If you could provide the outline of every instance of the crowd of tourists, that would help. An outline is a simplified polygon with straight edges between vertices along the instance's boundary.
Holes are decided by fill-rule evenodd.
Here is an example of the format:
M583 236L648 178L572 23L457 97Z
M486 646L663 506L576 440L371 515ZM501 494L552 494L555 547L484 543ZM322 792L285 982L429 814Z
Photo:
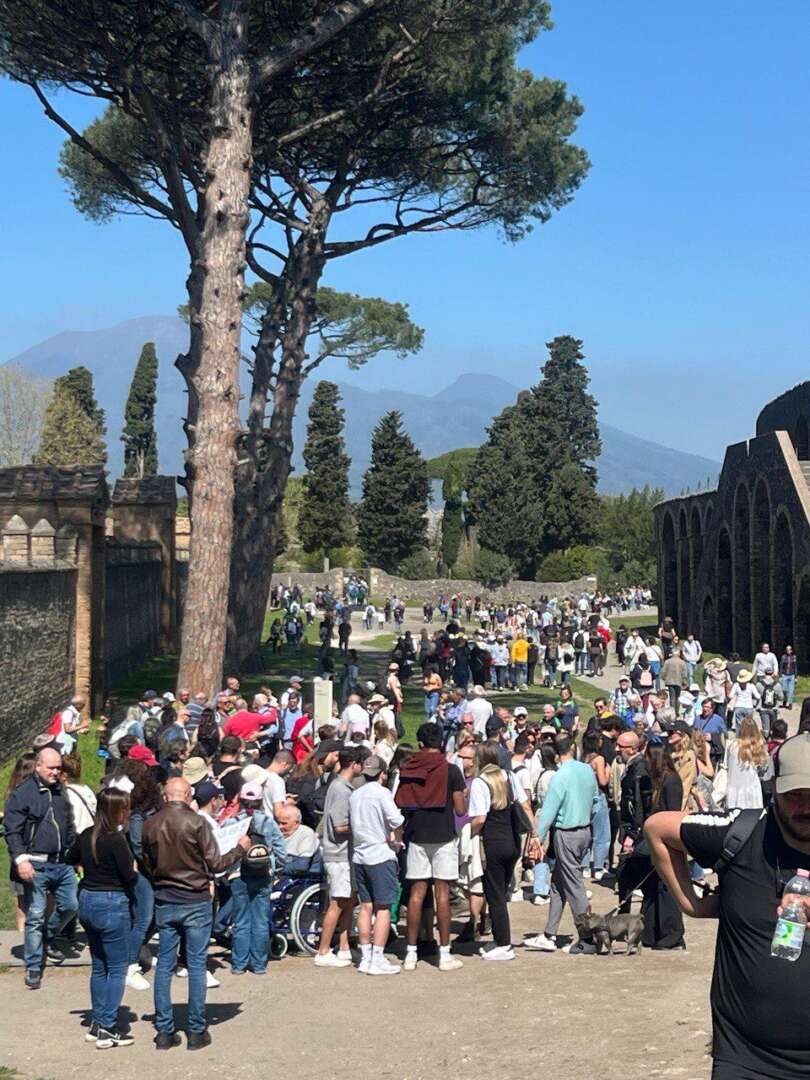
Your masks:
M770 822L780 797L794 790L779 778L798 769L808 814L810 810L810 755L788 738L786 715L795 694L796 659L789 645L778 658L764 643L749 668L733 656L704 658L700 642L664 619L655 634L613 625L603 596L499 605L449 603L436 630L426 603L419 638L401 634L385 671L374 681L361 680L356 651L345 648L343 675L329 722L316 722L300 676L291 676L283 692L265 685L248 701L234 675L212 701L187 689L146 692L128 709L111 701L98 735L107 773L97 791L82 783L79 740L92 738L83 699L76 698L16 762L3 814L29 989L40 987L44 969L70 956L78 917L91 953L91 1012L85 1036L101 1050L133 1043L117 1019L125 989L154 992L157 1049L179 1046L170 997L173 976L188 980L187 1048L207 1047L206 990L219 984L207 961L211 941L228 951L233 975L264 976L271 954L274 901L280 879L318 881L324 896L311 942L314 966L385 977L413 971L433 956L440 972L456 972L469 952L486 963L515 960L509 905L531 902L543 924L521 942L526 952L586 955L601 952L607 921L592 914L593 889L612 889L619 916L642 915L626 940L657 950L685 948L683 914L706 914L718 900L708 880L722 859L713 839L743 811ZM365 615L361 597L336 599L324 588L313 602L323 645L342 622ZM406 737L402 713L408 687L421 688L425 713L412 740ZM538 683L553 691L536 716L508 696ZM286 614L307 620L310 601L290 588L276 598ZM594 701L577 695L576 679L591 675L606 691ZM810 846L788 847L785 866L810 865ZM810 748L810 699L799 720L799 743ZM575 923L573 940L558 935L566 905Z

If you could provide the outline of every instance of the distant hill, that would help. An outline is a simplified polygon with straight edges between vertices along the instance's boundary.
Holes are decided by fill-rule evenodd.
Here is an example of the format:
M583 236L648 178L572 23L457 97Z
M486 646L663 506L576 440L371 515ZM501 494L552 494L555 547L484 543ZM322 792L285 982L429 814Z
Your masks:
M111 476L119 475L122 465L121 433L126 395L142 343L154 340L160 362L157 411L158 444L161 471L168 473L181 473L185 438L181 427L187 402L183 381L173 364L176 356L187 348L188 328L177 316L143 316L103 330L61 333L23 352L10 361L52 378L81 363L93 372L97 397L107 414ZM397 408L403 413L405 427L426 458L434 458L449 451L479 445L493 416L515 400L518 389L498 376L472 373L458 377L451 385L431 395L390 390L369 391L353 384L340 384L347 418L346 439L352 462L351 477L354 494L359 494L361 476L369 461L371 430L385 412ZM597 463L600 491L614 495L648 483L670 495L717 478L719 463L645 440L606 424L599 425L604 449ZM312 379L304 385L295 425L295 466L300 469L308 408L315 383Z

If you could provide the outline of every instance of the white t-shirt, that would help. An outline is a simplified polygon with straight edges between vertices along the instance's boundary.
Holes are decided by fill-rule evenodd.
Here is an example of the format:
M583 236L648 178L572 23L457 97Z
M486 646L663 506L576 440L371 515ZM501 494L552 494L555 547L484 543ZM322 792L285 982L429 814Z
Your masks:
M284 837L287 855L291 857L296 856L311 858L318 848L319 842L313 829L302 824L288 837Z
M396 853L388 841L389 833L404 823L404 817L397 807L390 791L375 780L366 782L351 795L349 803L349 816L353 848L353 862L362 865L374 865L396 858Z
M370 720L368 712L358 703L353 703L346 706L341 715L341 724L346 726L349 732L361 731L366 734L370 729Z
M396 731L396 720L394 710L388 705L380 707L376 715L376 719L385 722L389 730Z
M529 764L530 763L526 762L514 769L513 774L523 792L523 801L527 800L531 800L532 785Z
M72 752L76 744L76 740L75 736L65 730L65 725L75 726L80 720L80 713L74 706L70 705L60 713L61 730L56 737L56 742L60 749L61 753L68 754Z
M469 700L466 711L473 717L473 728L474 732L485 737L486 733L486 723L493 713L493 706L486 698L480 697Z
M484 816L489 812L491 804L491 791L489 786L483 778L477 777L473 779L471 787L468 813L471 818ZM501 769L502 774L509 779L514 798L521 803L526 801L526 793L514 773L506 773Z
M268 772L268 779L264 785L263 800L263 810L269 815L273 815L274 805L279 802L284 803L286 800L286 785L282 776L276 773Z

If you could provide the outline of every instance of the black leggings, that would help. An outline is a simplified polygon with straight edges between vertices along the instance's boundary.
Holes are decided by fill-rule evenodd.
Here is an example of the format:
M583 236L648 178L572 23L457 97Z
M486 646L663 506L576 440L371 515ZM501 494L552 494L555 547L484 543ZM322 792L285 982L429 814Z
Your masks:
M512 885L512 879L519 852L514 843L496 839L484 841L483 845L486 863L483 876L483 888L485 897L489 906L494 940L496 946L509 946L511 942L511 930L507 904Z

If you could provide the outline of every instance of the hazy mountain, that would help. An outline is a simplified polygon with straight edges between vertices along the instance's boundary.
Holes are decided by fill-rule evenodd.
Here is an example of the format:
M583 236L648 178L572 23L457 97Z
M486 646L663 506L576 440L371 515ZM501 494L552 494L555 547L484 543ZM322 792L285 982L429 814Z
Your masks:
M154 340L160 362L157 411L158 444L161 470L167 473L180 473L185 439L182 428L186 399L183 381L174 367L174 360L187 346L188 328L175 316L144 316L99 331L63 332L21 353L11 361L52 378L81 363L93 372L97 397L107 414L111 477L119 474L122 463L121 434L126 396L140 349L145 341ZM384 413L395 408L402 411L406 429L427 458L455 448L479 445L493 416L516 399L517 388L498 376L469 373L435 394L385 390L369 391L348 383L340 385L347 419L346 438L352 461L352 487L358 494L361 476L368 464L371 430ZM719 463L651 442L607 424L601 424L603 452L598 462L600 492L617 493L648 484L673 494L717 478ZM315 385L312 380L304 386L295 426L296 466L300 469L308 406Z

